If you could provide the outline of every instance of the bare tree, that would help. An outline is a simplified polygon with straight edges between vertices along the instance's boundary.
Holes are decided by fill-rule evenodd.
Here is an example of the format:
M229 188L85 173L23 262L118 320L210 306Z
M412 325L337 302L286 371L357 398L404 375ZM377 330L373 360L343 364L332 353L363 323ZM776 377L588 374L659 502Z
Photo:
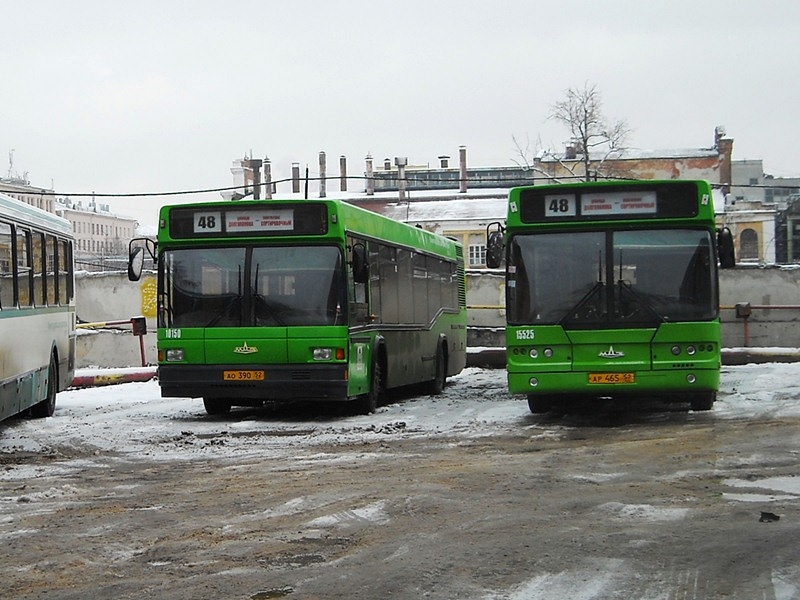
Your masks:
M583 89L571 88L565 91L566 97L551 107L550 118L565 124L570 130L573 155L568 158L576 158L580 154L583 167L583 179L589 181L592 177L592 166L596 175L600 171L606 160L620 155L625 148L630 129L625 121L609 122L603 117L601 97L596 85L585 83ZM595 151L595 156L590 158L591 151ZM578 175L570 169L573 175Z

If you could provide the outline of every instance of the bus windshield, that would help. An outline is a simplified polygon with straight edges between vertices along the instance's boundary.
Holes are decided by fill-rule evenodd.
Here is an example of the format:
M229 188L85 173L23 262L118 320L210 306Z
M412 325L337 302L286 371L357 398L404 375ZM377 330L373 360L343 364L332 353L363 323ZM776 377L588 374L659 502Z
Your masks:
M513 237L510 244L507 298L508 321L512 324L559 324L568 329L619 328L630 326L656 327L663 322L710 320L717 317L718 292L716 286L711 234L707 230L683 229L628 229L599 231L521 234Z
M159 327L247 327L339 325L344 324L345 289L341 250L334 246L278 246L240 247L199 247L166 250L163 254L159 265L160 288Z

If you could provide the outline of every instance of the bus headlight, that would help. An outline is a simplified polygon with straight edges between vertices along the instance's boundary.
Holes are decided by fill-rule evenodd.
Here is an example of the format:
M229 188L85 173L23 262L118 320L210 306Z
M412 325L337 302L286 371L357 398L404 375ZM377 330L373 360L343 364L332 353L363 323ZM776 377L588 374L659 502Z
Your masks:
M185 354L184 349L180 348L171 348L166 350L166 362L180 362L184 360Z
M678 356L681 352L680 346L674 345L671 349L672 354L676 356Z
M538 382L539 383L537 378L534 377L529 379L529 384L531 387L535 387L538 386Z
M330 360L333 354L331 348L313 348L313 359L322 361L323 360Z
M686 350L688 355L693 355L696 353L696 349L694 346L690 345L691 346L688 346Z
M535 348L531 348L529 354L531 358L537 358L538 356L538 350Z
M696 376L693 374L688 374L686 377L687 382L690 384L694 384L696 381Z
M544 356L547 358L551 358L553 355L553 350L550 348L546 348L544 351Z

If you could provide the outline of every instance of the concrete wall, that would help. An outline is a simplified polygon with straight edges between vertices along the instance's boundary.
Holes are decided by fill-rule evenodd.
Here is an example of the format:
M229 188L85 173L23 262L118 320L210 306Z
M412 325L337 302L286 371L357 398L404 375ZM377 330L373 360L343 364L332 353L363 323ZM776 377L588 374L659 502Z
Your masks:
M129 282L126 273L93 273L81 271L76 274L76 310L79 323L90 323L128 320L137 316L146 316L147 333L144 337L145 361L148 365L157 363L156 344L156 278L154 274L145 274L140 282ZM76 363L78 368L94 366L109 367L141 366L141 353L139 337L133 335L129 324L104 328L79 329L76 351Z
M723 347L800 347L800 267L738 267L720 272L720 292ZM140 282L129 282L125 273L91 273L81 272L76 275L76 298L78 319L84 322L100 322L126 320L141 315L146 317L148 332L145 338L145 359L148 364L156 364L156 282L154 274L146 274ZM504 277L502 271L468 270L467 275L467 296L469 324L468 346L502 346L504 342ZM141 364L141 354L138 337L132 335L129 324L114 328L92 331L82 330L78 337L77 360L78 367L96 366L111 367L137 366ZM735 317L735 304L749 302L753 308L745 326L745 319Z

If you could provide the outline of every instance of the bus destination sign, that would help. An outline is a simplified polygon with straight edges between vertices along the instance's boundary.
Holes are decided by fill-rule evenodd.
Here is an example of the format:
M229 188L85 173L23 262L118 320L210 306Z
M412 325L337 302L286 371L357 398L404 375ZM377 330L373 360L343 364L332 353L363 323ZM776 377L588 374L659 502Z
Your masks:
M566 185L564 190L554 190L554 186L548 186L548 190L537 190L533 188L520 189L520 218L523 223L529 223L559 221L569 221L648 218L694 218L698 213L698 200L696 187L690 182L682 182L671 186L658 185L624 186L597 186L601 189L586 189L576 190Z
M273 210L263 209L265 210L231 211L226 211L226 231L231 233L252 232L256 232L260 233L268 231L294 231L294 213L292 209Z
M195 207L172 207L170 211L170 234L173 239L183 239L222 236L323 235L327 233L327 207L320 203L307 202L303 203L262 204L249 206L223 207L219 206Z
M642 191L634 193L626 192L597 194L585 194L581 196L581 215L610 215L617 216L631 214L653 214L657 213L656 194L652 191Z

